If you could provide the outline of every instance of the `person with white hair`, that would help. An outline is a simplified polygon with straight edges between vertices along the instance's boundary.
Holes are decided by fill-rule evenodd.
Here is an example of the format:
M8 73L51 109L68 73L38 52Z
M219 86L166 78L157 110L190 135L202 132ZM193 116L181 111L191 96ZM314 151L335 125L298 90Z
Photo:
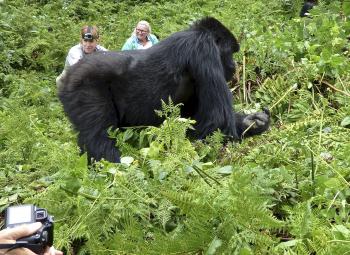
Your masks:
M122 48L123 52L125 50L145 49L149 48L155 44L158 43L158 39L155 35L151 33L151 27L149 23L146 21L142 20L137 23L137 24L130 38L128 38Z

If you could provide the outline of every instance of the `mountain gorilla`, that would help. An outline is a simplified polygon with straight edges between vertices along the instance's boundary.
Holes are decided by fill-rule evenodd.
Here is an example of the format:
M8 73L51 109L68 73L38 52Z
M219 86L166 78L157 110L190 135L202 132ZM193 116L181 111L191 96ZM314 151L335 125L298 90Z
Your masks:
M163 121L156 115L154 109L161 109L161 100L167 101L169 97L177 104L182 103L181 115L196 120L194 136L200 140L218 129L233 140L239 140L244 136L249 136L262 133L269 128L269 115L268 111L247 115L233 112L232 95L225 82L230 81L235 70L235 64L232 58L232 54L239 51L239 45L232 33L217 20L208 16L196 22L187 30L175 33L166 39L146 50L134 50L118 52L102 52L88 56L70 68L59 90L59 97L68 116L75 128L79 132L78 139L80 147L87 151L89 159L99 160L103 158L112 162L120 162L120 154L113 140L108 137L107 129L121 127L144 125L158 125Z

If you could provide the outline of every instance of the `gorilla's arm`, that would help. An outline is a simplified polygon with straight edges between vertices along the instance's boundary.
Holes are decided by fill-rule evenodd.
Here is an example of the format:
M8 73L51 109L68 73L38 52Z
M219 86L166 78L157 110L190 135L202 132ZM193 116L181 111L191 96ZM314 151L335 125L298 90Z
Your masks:
M236 124L236 128L238 136L239 136L239 140L244 139L242 138L247 137L263 133L264 132L269 128L270 120L270 113L268 109L264 107L264 111L251 114L249 114L235 113Z
M195 79L195 85L196 97L198 100L197 111L195 114L194 118L197 122L195 127L196 131L196 136L201 139L219 129L225 134L234 138L235 139L239 139L236 129L235 120L232 108L232 95L227 86L224 73L224 69L220 57L219 49L211 37L206 34L199 34L190 37L196 39L192 41L192 51L188 54L189 58L190 73Z

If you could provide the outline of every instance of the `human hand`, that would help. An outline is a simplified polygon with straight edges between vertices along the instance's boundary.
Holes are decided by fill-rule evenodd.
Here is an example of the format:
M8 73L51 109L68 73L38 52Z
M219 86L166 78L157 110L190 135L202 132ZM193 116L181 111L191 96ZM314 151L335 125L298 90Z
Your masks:
M5 229L0 231L0 243L5 244L17 243L16 242L16 240L30 235L34 233L41 228L42 224L43 223L37 222L35 223L23 225L13 228ZM10 251L6 250L0 250L0 255L6 254L7 255L36 255L32 251L26 248L17 248ZM45 252L44 255L62 255L64 254L60 251L55 250L53 247L48 247Z
M56 250L53 246L48 248L47 248L44 254L45 255L63 255L63 252L62 252L58 250Z

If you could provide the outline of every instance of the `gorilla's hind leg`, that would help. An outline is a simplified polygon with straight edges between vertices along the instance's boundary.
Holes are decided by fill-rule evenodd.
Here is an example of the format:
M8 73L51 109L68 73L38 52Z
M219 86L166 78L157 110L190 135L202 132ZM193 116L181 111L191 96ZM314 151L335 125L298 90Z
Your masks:
M63 88L59 93L60 99L69 118L78 132L78 143L82 153L87 152L89 161L92 159L97 161L103 158L111 162L120 162L120 154L118 150L115 146L115 141L109 138L107 130L111 127L117 127L119 120L118 112L114 103L112 94L109 87L109 84L101 82L96 84L94 84L93 80L87 78L83 80L72 79L72 84L66 84L68 89ZM74 90L68 88L76 86Z

